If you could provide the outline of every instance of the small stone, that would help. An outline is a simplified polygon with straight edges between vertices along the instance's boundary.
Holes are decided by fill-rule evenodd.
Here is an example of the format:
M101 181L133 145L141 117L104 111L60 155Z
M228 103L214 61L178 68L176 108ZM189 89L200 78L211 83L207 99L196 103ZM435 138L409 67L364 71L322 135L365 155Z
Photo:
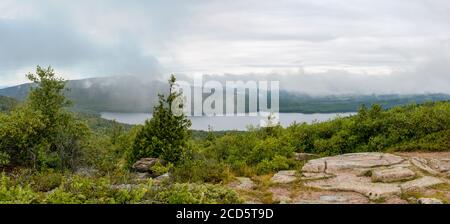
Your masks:
M417 201L418 204L442 204L444 203L440 200L435 198L419 198Z
M396 168L381 169L377 169L372 171L372 181L375 182L381 182L386 183L402 181L413 179L415 177L415 173L409 169L408 168L398 167L394 167Z
M273 183L284 184L292 183L292 182L296 181L297 177L296 176L297 171L293 170L283 170L285 171L280 171L271 178L271 182Z

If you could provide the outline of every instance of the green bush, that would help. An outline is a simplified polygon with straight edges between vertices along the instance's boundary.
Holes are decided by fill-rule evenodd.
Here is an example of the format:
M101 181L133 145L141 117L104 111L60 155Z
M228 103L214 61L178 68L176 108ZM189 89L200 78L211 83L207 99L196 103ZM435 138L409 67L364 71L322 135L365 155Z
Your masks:
M172 175L176 181L185 182L204 183L202 182L215 183L223 183L227 182L230 178L231 174L228 166L225 164L212 159L191 159L193 160L188 160L174 168Z
M203 184L175 184L167 189L157 194L157 197L160 202L170 204L235 204L244 202L238 197L236 192L234 191L219 185Z
M382 110L380 106L376 105L369 109L362 107L357 115L347 118L340 118L327 122L309 125L302 124L302 125L295 124L286 129L290 144L294 146L298 151L310 152L325 155L332 155L346 153L366 151L376 151L399 150L405 151L418 150L441 151L450 147L450 136L449 132L450 122L450 102L437 102L435 103L425 103L421 105L411 105L399 107L395 107L389 110Z
M99 179L76 176L74 176L66 180L57 189L47 196L44 202L54 204L120 204L139 203L144 198L145 194L151 187L151 181L145 185L139 185L131 189L112 188L110 181L106 178L97 178Z
M159 176L167 173L172 170L174 166L173 165L172 163L168 163L167 165L163 165L159 162L158 162L153 166L152 166L150 170L154 175Z
M229 165L233 172L235 172L237 175L250 176L256 173L267 173L287 166L275 166L274 163L278 163L281 158L291 158L295 149L290 143L287 137L280 133L284 129L276 127L269 132L265 129L254 129L248 132L242 133L236 133L228 134L222 137L215 138L210 145L203 150L204 154L209 158L213 158L219 162Z
M275 155L273 159L269 160L265 159L259 163L256 167L257 173L260 175L266 174L277 171L281 170L285 170L290 168L290 164L292 164L292 162L287 158L283 156L277 155Z
M64 174L58 171L51 169L47 170L41 171L40 172L36 172L31 175L30 185L34 191L47 192L52 190L60 186L62 183L64 179Z
M38 194L33 191L29 185L19 186L21 185L14 185L14 184L8 176L3 173L0 176L0 204L28 204L37 202L38 198Z
M78 164L82 150L81 143L83 139L88 133L88 128L84 123L76 119L73 115L64 108L71 104L64 95L65 87L65 81L56 77L54 72L51 68L43 69L38 66L35 74L28 74L28 77L35 85L31 88L27 99L23 105L15 108L9 115L0 115L0 147L1 163L13 166L23 166L35 168L45 168L50 167L62 169L73 168Z

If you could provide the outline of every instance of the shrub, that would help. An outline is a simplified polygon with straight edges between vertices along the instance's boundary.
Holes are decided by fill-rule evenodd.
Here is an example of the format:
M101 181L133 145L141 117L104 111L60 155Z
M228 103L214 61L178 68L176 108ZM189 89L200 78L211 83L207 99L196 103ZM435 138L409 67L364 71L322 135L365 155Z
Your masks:
M58 204L120 204L139 203L144 197L146 193L151 187L151 182L149 182L145 185L139 185L130 189L112 188L109 180L105 178L100 178L96 179L77 176L74 176L62 183L63 184L50 194L47 197L44 201L45 203Z
M31 177L31 185L32 189L36 191L47 192L52 190L60 186L63 181L64 177L64 175L60 172L56 171L52 169L48 169L50 170L46 170L34 173Z
M270 173L276 171L289 169L291 162L288 158L279 155L275 155L273 159L269 160L265 159L257 165L256 169L258 174L261 175Z
M163 165L159 162L158 162L153 166L152 166L150 170L154 175L159 176L167 173L171 170L173 169L173 164L171 163L166 164L168 165Z
M0 176L0 203L3 204L26 204L35 203L38 199L38 194L33 191L29 186L29 185L22 186L18 185L14 185L9 177L2 173Z
M81 147L80 143L88 133L88 128L84 123L76 120L72 114L63 108L71 104L64 95L65 85L65 81L55 76L54 72L51 68L43 69L38 66L36 70L36 74L28 74L28 77L34 84L24 105L16 108L8 115L4 115L0 116L0 151L2 164L8 163L13 166L23 166L37 168L41 168L52 167L61 169L74 168L79 160L81 152Z
M227 182L230 178L231 174L228 166L223 163L217 161L212 159L191 159L193 160L188 160L173 169L173 176L176 181L185 182L192 182L201 183L205 182L214 183L222 183Z
M233 204L242 203L242 200L240 199L235 191L229 189L219 185L203 184L175 184L167 189L157 194L157 198L160 202L170 204Z

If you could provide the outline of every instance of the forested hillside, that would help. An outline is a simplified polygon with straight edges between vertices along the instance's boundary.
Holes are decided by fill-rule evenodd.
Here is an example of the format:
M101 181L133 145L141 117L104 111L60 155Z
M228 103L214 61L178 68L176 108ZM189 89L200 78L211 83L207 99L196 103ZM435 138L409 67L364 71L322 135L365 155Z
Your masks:
M18 101L12 98L3 96L0 96L0 112L3 112L11 110L12 108L18 104Z
M68 81L66 86L70 91L64 93L72 100L74 109L80 111L103 112L141 112L146 113L151 111L158 101L157 96L158 93L167 93L167 84L157 81L147 81L134 77L120 76L118 77L98 78ZM450 96L445 94L433 94L399 95L395 94L389 95L345 95L315 96L282 90L280 91L280 112L317 113L352 112L357 111L360 105L364 104L370 106L377 103L385 108L413 103L422 103L428 101L435 101L450 100ZM26 99L31 84L25 84L0 90L0 95L11 97L20 100Z

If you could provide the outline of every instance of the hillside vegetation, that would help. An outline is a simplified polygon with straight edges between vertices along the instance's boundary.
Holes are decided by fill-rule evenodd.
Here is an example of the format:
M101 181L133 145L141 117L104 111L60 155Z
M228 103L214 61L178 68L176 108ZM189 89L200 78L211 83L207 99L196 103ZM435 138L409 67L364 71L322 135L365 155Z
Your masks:
M38 67L36 73L28 76L35 85L23 103L12 108L8 107L9 112L0 114L0 166L3 172L0 176L0 203L242 203L241 199L237 193L226 186L234 176L242 176L263 178L279 170L298 169L303 165L294 159L294 152L305 152L326 155L368 151L442 151L450 149L450 102L429 102L396 107L386 110L376 104L369 107L361 106L356 115L320 123L307 124L303 123L293 124L286 128L276 125L264 128L251 128L245 132L193 132L189 130L190 123L184 115L175 115L170 107L178 93L169 91L168 95L162 95L154 111L156 115L144 125L136 126L123 125L113 121L105 121L94 115L69 112L70 102L65 96L65 81L57 78L51 68L45 69ZM150 178L138 178L132 168L133 163L145 157L164 159L166 163L158 163L150 170L157 175L170 173L169 177L161 181ZM176 82L174 77L170 82Z
M18 104L18 101L12 98L3 96L0 96L0 112L5 112L10 110Z
M67 81L66 87L71 90L64 93L73 103L73 107L76 111L107 112L139 112L146 113L152 111L152 108L158 104L158 93L167 94L168 84L158 81L149 81L130 76L117 77L97 78L79 80L75 80ZM319 113L354 112L363 104L370 106L374 104L378 104L386 108L414 103L422 103L428 101L437 101L450 100L450 96L445 94L431 94L399 95L395 94L387 95L362 95L312 96L288 91L281 89L280 94L280 112ZM11 97L17 100L22 100L26 99L30 88L34 84L24 84L22 85L0 89L0 95ZM204 94L205 97L209 94Z

